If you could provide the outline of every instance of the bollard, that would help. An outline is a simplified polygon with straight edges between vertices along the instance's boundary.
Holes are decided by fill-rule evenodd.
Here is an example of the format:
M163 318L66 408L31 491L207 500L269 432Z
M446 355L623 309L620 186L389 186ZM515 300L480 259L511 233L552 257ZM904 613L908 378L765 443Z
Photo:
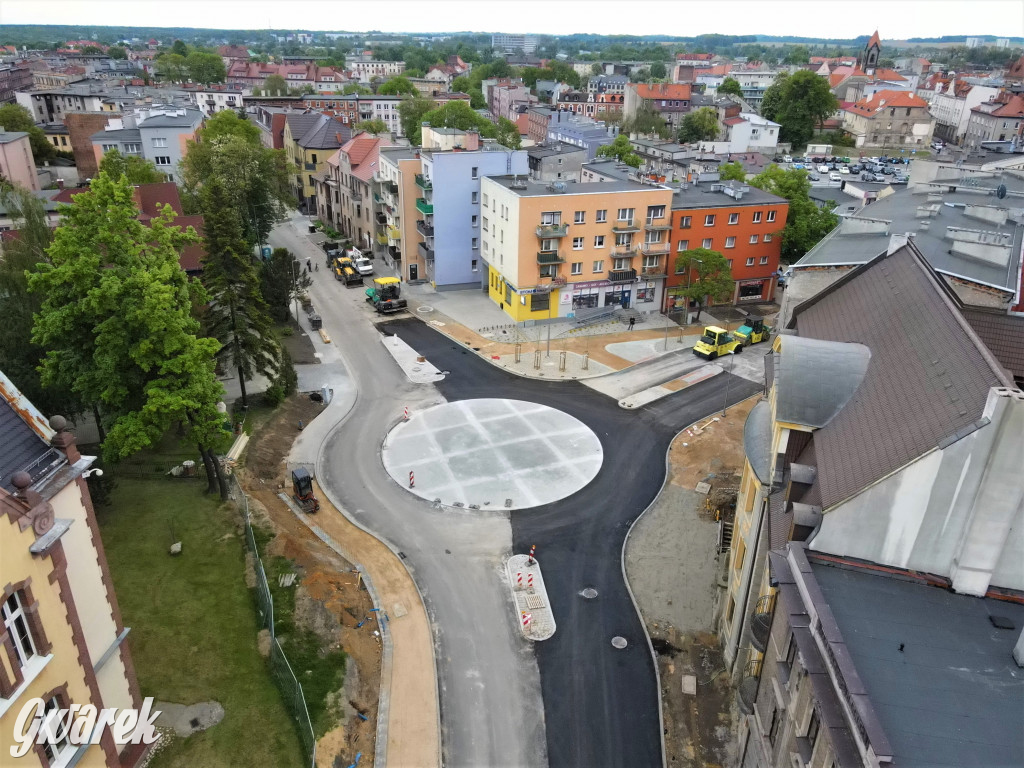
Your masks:
M583 356L582 369L587 371L589 368L589 352L585 352Z
M532 621L532 614L522 612L521 614L522 626L524 629L528 628Z
M514 359L516 364L519 364L521 360L521 343L516 342L515 346Z
M522 587L522 572L517 572L517 587L520 588Z
M567 355L566 351L561 351L559 354L559 371L563 373L566 369L566 363Z
M414 488L414 472L410 469L409 476L409 488Z
M535 565L534 552L535 554L536 545L531 545L529 556L529 565Z
M540 363L541 356L539 348L534 354L534 368L538 370L541 366L541 361Z
M527 577L527 586L529 590L533 590L533 574L529 573Z
M408 421L409 417L409 410L407 406L404 409L404 420Z

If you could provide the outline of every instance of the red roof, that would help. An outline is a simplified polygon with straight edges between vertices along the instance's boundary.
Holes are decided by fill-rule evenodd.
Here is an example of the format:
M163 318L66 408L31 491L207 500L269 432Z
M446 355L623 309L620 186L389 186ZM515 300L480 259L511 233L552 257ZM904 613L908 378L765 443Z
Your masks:
M1024 116L1024 97L1018 94L1014 94L1009 100L990 114L994 116L1003 117L1017 117Z
M875 93L872 97L861 100L846 110L864 116L873 116L879 111L885 108L898 108L902 107L913 108L927 108L929 104L915 94L907 91L883 90Z
M665 83L649 84L641 83L631 86L635 91L638 97L645 99L658 99L689 100L691 97L691 84L671 84Z
M871 37L868 42L866 47L870 48L871 46L876 45L880 46L880 40L879 35L877 29Z
M707 53L678 53L675 58L679 61L709 61L713 58L713 54Z
M904 81L907 79L893 69L875 69L873 76L875 80L900 81Z
M732 126L744 123L746 120L741 117L730 117L722 121L723 125Z

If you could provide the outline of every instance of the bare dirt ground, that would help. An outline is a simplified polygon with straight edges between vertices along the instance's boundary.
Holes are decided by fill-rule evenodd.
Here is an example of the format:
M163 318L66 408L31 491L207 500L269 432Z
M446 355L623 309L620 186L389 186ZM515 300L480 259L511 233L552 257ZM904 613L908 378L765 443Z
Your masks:
M307 395L298 394L289 398L253 436L247 448L239 479L249 498L254 517L263 517L276 535L267 547L267 554L282 556L292 561L299 576L296 598L295 623L316 632L326 648L340 646L347 655L344 687L335 694L332 709L341 713L342 721L319 740L317 750L317 765L326 768L353 763L357 753L362 753L361 762L372 763L374 755L377 709L381 667L380 639L373 634L375 623L371 621L358 626L374 607L365 588L361 587L351 565L323 543L304 526L277 495L286 481L285 457L298 433L298 421L309 423L322 409L322 405L309 400Z

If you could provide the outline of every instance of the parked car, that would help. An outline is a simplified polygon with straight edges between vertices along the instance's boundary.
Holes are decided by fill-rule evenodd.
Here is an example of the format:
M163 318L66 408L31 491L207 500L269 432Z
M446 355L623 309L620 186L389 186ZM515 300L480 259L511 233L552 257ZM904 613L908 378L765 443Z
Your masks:
M882 175L892 175L896 172L891 165L885 165L881 170Z
M847 164L851 162L851 158L845 156L840 158L840 162L844 163L848 163Z
M364 256L355 259L353 263L356 269L360 275L369 275L373 274L373 268L371 260Z
M863 181L873 182L877 180L875 174L869 171L863 171L860 176L860 179Z
M779 163L784 162L784 157L781 155L776 155L772 157L772 162L777 163Z
M829 180L832 181L838 182L842 181L842 177L840 173L835 171L829 172Z
M851 168L845 165L840 165L839 170L840 175L849 175L851 172Z
M799 162L795 162L792 164L792 168L796 170L802 170L804 169L804 165Z
M783 155L782 157L782 161L788 163L792 163L794 158L790 155Z
M808 174L808 179L811 181L820 181L821 177L816 173L812 172Z
M816 169L819 173L827 174L829 171L828 165L824 164L819 164Z
M941 151L945 146L943 142L939 141L932 141L931 148L936 151Z
M908 177L898 173L896 173L890 178L890 183L895 184L908 184Z
M856 174L861 172L864 168L863 164L857 163L853 163L848 168L849 172Z

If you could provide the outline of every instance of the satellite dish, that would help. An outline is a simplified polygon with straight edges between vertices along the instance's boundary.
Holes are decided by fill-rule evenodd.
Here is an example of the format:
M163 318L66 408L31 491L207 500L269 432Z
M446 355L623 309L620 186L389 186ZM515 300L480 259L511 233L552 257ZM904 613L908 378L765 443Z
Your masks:
M1000 184L996 191L996 195L998 199L1003 199L1006 197L1007 191L1005 184Z

